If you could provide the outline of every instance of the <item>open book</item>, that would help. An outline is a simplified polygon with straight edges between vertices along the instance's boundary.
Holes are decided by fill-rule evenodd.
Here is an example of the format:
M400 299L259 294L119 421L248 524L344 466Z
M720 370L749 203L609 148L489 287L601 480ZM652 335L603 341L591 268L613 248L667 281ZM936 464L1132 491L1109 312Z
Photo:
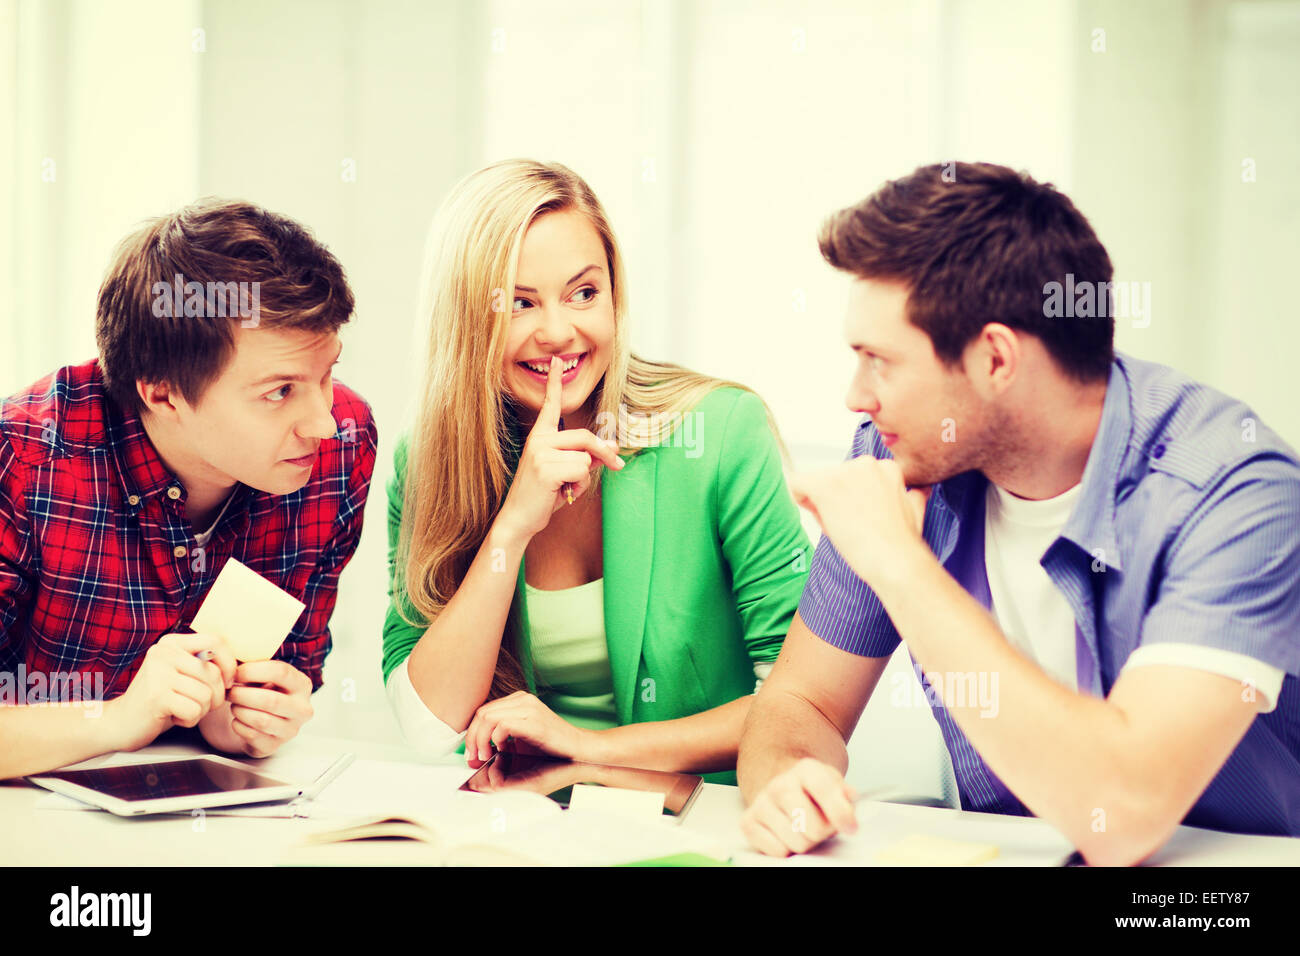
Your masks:
M641 820L595 810L564 809L547 797L527 791L515 790L490 793L456 792L442 797L433 805L380 814L312 831L303 844L294 848L282 862L288 865L467 865L488 866L523 865L601 866L640 863L671 865L718 865L728 861L730 853L716 841L666 819Z

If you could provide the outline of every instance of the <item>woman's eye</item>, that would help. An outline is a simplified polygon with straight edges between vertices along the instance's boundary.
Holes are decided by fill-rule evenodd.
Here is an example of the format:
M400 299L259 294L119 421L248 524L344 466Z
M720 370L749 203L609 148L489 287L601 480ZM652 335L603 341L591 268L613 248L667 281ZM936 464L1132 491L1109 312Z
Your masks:
M580 302L590 302L598 295L597 290L589 286L577 290L574 294L575 297L587 293L585 297L579 299Z
M274 403L278 403L288 397L288 393L292 390L293 384L288 384L265 396L268 401Z
M515 298L512 307L513 311L518 312L530 306L529 300L522 298Z

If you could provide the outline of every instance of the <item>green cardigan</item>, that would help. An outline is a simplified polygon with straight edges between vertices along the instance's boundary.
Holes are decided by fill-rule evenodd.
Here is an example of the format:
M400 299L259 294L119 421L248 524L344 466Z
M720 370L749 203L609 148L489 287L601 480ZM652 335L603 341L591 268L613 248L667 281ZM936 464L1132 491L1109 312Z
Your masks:
M775 661L787 633L805 582L812 550L783 476L781 459L761 401L752 392L719 387L698 403L688 427L678 427L662 445L638 451L621 471L604 470L601 477L605 627L619 724L675 719L711 709L753 692L755 663ZM407 439L402 437L395 450L395 473L388 487L390 603L384 626L383 679L408 656L426 628L407 624L398 612L392 581L403 499ZM530 690L537 692L527 650L529 629L522 559L510 619L519 626L521 656Z

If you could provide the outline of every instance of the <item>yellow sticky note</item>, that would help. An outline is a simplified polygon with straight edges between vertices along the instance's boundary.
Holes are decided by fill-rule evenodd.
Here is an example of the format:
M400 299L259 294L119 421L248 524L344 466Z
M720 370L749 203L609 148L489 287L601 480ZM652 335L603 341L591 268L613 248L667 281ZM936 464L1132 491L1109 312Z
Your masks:
M236 659L241 662L269 660L290 632L305 607L303 603L232 557L226 562L190 625L195 632L221 637L230 647Z
M646 820L657 820L662 816L665 799L665 793L585 784L575 784L572 789L569 805L574 810L594 810Z
M876 862L884 865L907 866L967 866L983 863L998 857L999 849L996 845L962 842L921 834L911 834L878 852L875 857Z

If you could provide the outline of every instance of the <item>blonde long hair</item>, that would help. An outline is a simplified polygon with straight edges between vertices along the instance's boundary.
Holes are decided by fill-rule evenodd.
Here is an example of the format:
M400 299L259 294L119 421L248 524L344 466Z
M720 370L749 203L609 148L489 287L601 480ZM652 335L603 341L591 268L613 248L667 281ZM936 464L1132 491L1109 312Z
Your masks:
M631 353L626 322L627 292L621 253L603 208L585 181L563 165L516 159L496 163L467 176L452 191L433 218L427 249L420 300L422 317L429 320L427 364L419 408L408 445L402 520L394 569L394 589L423 620L410 620L400 598L396 604L407 623L422 627L437 616L457 590L503 503L519 451L516 420L507 396L503 364L520 248L527 228L540 214L575 209L587 218L600 236L608 261L615 325L610 366L595 391L595 422L676 422L714 388L746 386L700 374L676 365L643 360ZM491 698L527 687L518 655L517 611L512 607L493 679ZM624 458L666 437L643 430L617 436ZM601 468L593 464L592 492L597 488Z

